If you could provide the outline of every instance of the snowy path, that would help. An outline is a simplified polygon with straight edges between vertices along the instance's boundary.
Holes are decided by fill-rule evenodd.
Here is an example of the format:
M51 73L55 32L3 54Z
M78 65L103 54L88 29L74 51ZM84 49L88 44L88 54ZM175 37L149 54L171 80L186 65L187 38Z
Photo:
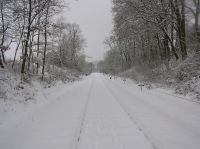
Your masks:
M0 124L0 149L134 149L132 148L141 149L200 149L200 105L189 101L181 100L169 95L165 95L154 91L150 91L144 90L142 93L139 88L130 81L127 81L124 85L122 79L110 80L108 76L104 76L100 74L93 74L82 81L66 87L61 93L59 97L36 112L32 113L20 123L14 127L5 129Z

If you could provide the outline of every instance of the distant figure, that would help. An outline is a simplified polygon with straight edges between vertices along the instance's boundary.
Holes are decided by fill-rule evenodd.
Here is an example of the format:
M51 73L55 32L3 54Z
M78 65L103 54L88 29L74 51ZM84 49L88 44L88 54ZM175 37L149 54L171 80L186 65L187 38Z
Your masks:
M145 85L141 83L138 85L141 89L142 92L144 85L145 87Z
M110 76L110 79L112 79L112 76Z
M126 79L126 78L123 78L123 82L125 85Z

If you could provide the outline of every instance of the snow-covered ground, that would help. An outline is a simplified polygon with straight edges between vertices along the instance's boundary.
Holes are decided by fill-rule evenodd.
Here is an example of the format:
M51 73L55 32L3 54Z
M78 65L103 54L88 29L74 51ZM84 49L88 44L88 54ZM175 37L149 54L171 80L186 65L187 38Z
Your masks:
M47 100L42 104L36 104L29 108L24 110L23 115L17 117L7 115L7 119L0 118L0 149L88 149L173 149L200 149L200 104L196 103L173 96L169 94L163 93L157 90L145 90L141 91L139 87L130 80L124 82L121 78L110 79L109 76L95 73L87 77L80 81L70 84L59 86L61 88L52 88L51 92L46 92L45 96ZM0 117L7 114L5 112L0 114Z
M15 124L23 118L23 116L32 111L35 110L41 106L45 105L60 94L60 90L62 90L62 88L66 88L66 86L72 84L72 82L76 80L76 81L80 79L80 77L76 74L69 70L66 71L65 80L61 82L60 78L56 80L52 78L51 83L50 83L46 81L42 82L40 80L37 76L33 77L25 82L21 82L20 75L11 71L7 69L1 69L0 67L0 125L6 125L6 126Z

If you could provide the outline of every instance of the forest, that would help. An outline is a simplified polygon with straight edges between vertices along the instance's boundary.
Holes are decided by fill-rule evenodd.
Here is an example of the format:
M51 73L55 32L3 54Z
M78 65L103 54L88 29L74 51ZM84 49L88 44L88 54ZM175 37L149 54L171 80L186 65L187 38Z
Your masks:
M82 73L89 73L92 67L92 63L86 62L86 56L84 53L84 49L86 46L86 40L83 35L79 24L67 22L65 18L62 15L63 9L67 9L69 4L63 0L1 0L0 3L0 52L0 64L1 68L6 68L20 75L22 80L26 80L34 76L38 76L41 80L45 80L45 74L54 74L54 76L60 76L64 77L66 68L75 70ZM4 54L8 51L12 51L15 55L10 59L6 59Z
M118 74L123 73L137 81L158 82L161 84L176 85L181 82L181 90L178 86L182 93L187 94L189 89L191 91L193 87L190 85L196 83L199 79L200 61L200 57L199 53L200 49L200 33L199 26L200 4L200 0L113 0L113 9L112 7L114 28L111 35L105 39L105 43L110 50L105 55L104 60L99 63L99 67L100 71L110 74ZM182 82L187 82L187 84L183 84Z

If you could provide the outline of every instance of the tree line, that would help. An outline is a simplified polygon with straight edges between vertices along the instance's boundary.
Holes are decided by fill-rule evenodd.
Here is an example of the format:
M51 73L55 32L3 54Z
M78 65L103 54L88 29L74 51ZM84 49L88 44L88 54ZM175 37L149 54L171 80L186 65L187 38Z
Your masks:
M51 65L63 68L67 67L81 71L87 67L91 67L90 63L86 62L86 57L83 51L86 45L85 39L82 34L81 30L78 24L74 23L69 23L65 21L63 17L59 17L62 11L67 5L64 0L0 0L0 54L0 65L2 68L10 66L12 67L12 69L20 71L22 79L28 74L41 74L42 81L44 78L47 65ZM12 60L8 62L5 58L5 52L11 49L15 52ZM18 58L20 55L20 59Z
M110 49L105 55L105 59L99 63L99 67L103 72L110 73L117 73L128 69L134 66L146 69L163 68L164 70L168 70L175 65L185 60L189 56L200 51L200 37L199 24L200 4L200 0L113 0L113 16L114 28L111 35L105 39L105 43Z

